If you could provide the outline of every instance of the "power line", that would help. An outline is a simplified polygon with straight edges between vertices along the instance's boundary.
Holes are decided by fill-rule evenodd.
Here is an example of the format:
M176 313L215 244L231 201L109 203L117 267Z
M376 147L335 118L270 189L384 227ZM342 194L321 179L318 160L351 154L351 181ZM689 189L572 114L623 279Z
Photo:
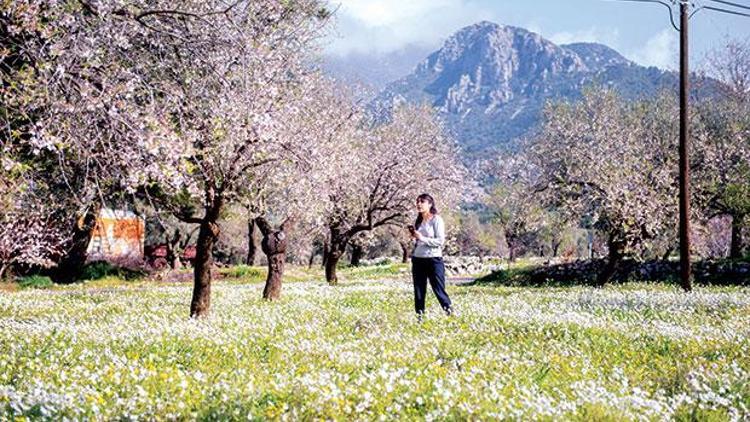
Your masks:
M688 18L692 18L697 13L702 10L707 10L739 16L746 17L750 17L750 13L747 13L734 10L706 5L702 1L700 6L696 6L696 2L684 0L604 0L607 1L634 2L645 3L653 3L663 5L668 9L670 21L673 28L679 32L680 29L675 20L673 7L675 6L684 4L687 6L692 6L694 10L689 14ZM750 6L726 0L708 0L713 2L723 4L729 6L750 10Z
M703 6L702 8L704 9L716 11L730 14L742 16L746 17L750 17L750 14L719 8L714 7L710 6Z
M667 7L670 19L672 25L675 30L680 31L674 19L672 7L670 4L660 0L605 0L608 1L623 1L634 2L651 3L655 3L660 4Z
M722 33L726 31L726 28L720 26L715 17L715 16L719 16L712 13L710 13L706 15L710 24L715 30L717 34Z
M750 10L750 6L745 5L728 1L724 0L710 0L710 1L736 7L744 9Z

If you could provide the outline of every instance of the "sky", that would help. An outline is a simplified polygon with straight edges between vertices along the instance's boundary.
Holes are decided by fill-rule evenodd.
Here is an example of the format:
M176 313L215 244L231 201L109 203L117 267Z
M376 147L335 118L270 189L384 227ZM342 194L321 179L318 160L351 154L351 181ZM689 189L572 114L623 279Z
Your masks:
M392 52L413 45L437 49L448 36L466 26L483 20L529 29L558 44L577 42L596 42L606 44L636 63L668 69L676 69L678 65L679 33L672 28L666 7L658 4L639 1L596 0L329 0L330 7L335 8L335 28L330 35L326 50L329 55L345 56L350 53L379 54ZM729 38L750 38L750 18L703 10L691 19L689 26L690 60L693 67L699 67L705 60L707 52L718 47ZM698 5L725 7L713 0L692 0ZM733 0L733 2L750 6L750 0Z

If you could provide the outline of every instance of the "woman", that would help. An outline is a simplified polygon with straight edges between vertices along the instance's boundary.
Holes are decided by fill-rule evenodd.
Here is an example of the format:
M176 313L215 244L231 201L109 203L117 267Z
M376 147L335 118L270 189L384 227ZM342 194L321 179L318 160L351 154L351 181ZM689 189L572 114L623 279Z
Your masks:
M424 316L426 286L428 278L432 289L446 314L451 315L453 311L451 305L451 301L445 289L445 270L442 255L442 248L445 242L445 225L436 208L434 200L429 194L420 194L415 202L418 213L414 226L409 226L408 228L412 237L415 241L415 245L412 255L412 270L415 298L415 309L419 320Z

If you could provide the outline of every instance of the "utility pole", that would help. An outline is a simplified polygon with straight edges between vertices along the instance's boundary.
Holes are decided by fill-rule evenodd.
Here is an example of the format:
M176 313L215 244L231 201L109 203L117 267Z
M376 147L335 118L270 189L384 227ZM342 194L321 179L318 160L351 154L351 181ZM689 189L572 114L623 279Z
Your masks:
M707 0L713 3L719 4L723 7L717 7L706 5L696 6L695 1L687 0L615 0L622 1L649 3L658 3L668 8L671 25L680 33L680 85L679 92L680 114L679 149L679 208L680 270L680 285L686 291L691 291L692 287L691 257L690 208L689 138L688 100L689 92L689 65L688 22L696 13L704 9L719 12L745 17L750 17L746 10L750 10L750 5L727 0ZM679 28L675 23L673 13L673 7L679 4L680 22ZM690 12L691 5L695 10Z
M688 2L683 0L680 4L680 118L679 145L679 206L680 222L679 226L680 236L680 285L686 291L690 291L692 287L691 260L690 205L689 145L689 138L688 127L689 123L688 114L689 77L688 32L688 23L689 19L688 8Z

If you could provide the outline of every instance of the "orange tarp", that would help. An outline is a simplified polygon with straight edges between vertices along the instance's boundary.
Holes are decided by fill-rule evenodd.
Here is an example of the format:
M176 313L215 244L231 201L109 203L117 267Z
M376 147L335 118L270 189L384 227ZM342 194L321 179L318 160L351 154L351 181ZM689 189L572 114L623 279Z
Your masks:
M143 258L143 244L145 236L145 223L142 219L131 212L103 209L97 219L96 224L89 248L89 253L92 259L133 258Z

